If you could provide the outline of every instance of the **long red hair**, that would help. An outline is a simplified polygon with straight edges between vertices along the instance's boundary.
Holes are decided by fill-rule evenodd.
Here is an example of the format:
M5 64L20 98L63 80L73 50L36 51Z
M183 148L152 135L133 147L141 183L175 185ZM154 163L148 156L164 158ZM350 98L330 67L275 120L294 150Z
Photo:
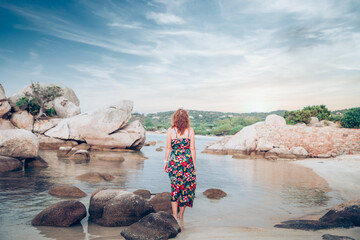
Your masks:
M185 110L181 108L177 110L176 110L173 115L172 118L172 124L173 122L172 128L176 127L179 131L179 134L182 135L186 129L190 127L190 121L189 116L186 110Z

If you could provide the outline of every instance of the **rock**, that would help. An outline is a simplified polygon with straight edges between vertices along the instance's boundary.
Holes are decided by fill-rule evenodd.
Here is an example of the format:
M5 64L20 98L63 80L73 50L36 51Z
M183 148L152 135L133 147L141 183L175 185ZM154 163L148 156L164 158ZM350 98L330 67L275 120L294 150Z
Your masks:
M305 158L308 156L308 152L302 147L293 147L290 149L290 153L295 155L296 157Z
M325 240L355 240L355 239L350 237L344 236L340 236L328 234L324 234L323 236L322 234L322 239Z
M151 146L155 146L156 145L156 141L150 141L146 143Z
M87 173L86 173L76 177L76 179L80 180L81 181L94 182L100 182L105 180L106 181L110 181L115 178L111 175L106 173L93 172L89 172Z
M37 137L32 133L28 131L21 129L13 129L9 130L2 130L0 133L0 155L12 157L27 158L34 158L38 156L39 147L39 143Z
M147 190L142 189L138 189L140 190L137 190L133 192L134 194L139 196L145 199L150 199L151 195L151 192Z
M331 154L318 154L317 157L320 158L328 158L332 157Z
M22 161L20 161L16 159L11 157L1 156L0 157L0 172L14 171L21 170L22 170L23 166L21 162Z
M335 123L331 121L327 120L321 120L319 123L320 126L325 127L337 127L339 126Z
M90 150L90 145L85 143L82 143L76 146L76 148L80 150Z
M73 160L78 163L86 162L90 160L90 155L88 151L86 150L78 150L68 158L71 160Z
M5 91L1 83L0 86L0 100L4 100L5 99L6 101L6 96Z
M76 150L72 150L73 148L68 146L62 146L61 148L60 146L57 152L57 157L62 158L66 158L70 157L73 153L77 151L77 147L76 149L75 147Z
M32 168L36 167L40 168L44 168L48 167L48 163L39 156L35 158L29 158L25 159L25 168Z
M79 100L72 89L68 88L68 87L61 84L44 83L40 83L40 86L44 88L49 87L57 86L61 88L63 92L62 96L66 98L77 106L81 105ZM15 111L19 111L19 109L16 104L16 103L18 99L27 95L32 95L33 92L30 84L17 92L10 96L8 100L10 104L15 110ZM54 103L55 102L51 101L46 106L47 109L52 108L54 108Z
M116 161L121 162L125 160L124 155L123 157L122 153L114 152L96 152L91 154L91 158L95 160L106 161Z
M42 135L37 135L37 137L39 144L39 148L45 150L55 150L59 149L59 147L67 143L66 142L66 141L60 139L52 138Z
M34 118L31 114L26 111L18 111L20 112L13 113L10 120L13 125L26 130L31 131L33 130Z
M2 85L0 83L0 118L4 116L6 114L11 110L11 107L6 98L5 91Z
M278 158L277 154L273 152L266 152L264 156L265 159L274 161L275 160L279 159Z
M0 130L16 129L17 129L9 120L1 119L0 120Z
M72 102L67 99L68 98L62 97L58 97L54 99L54 108L56 112L56 115L61 118L68 118L77 115L81 113L80 108Z
M162 192L164 193L159 193L154 196L150 201L150 203L153 207L156 212L163 211L171 213L172 212L171 203L171 194L168 192Z
M143 218L138 222L135 223L130 226L125 228L121 233L124 238L128 240L152 240L167 239L176 237L179 232L181 232L181 229L178 223L172 215L168 213L162 211L155 213L151 213Z
M154 211L151 205L147 201L140 197L132 193L126 191L115 189L98 189L93 192L90 201L89 212L91 220L96 223L103 226L113 227L122 226L128 226L138 221L145 216L150 213Z
M261 151L265 151L265 152L270 150L274 148L274 145L271 143L266 141L265 139L261 138L257 141L257 145L256 150Z
M60 197L73 198L81 198L87 196L87 194L78 188L74 186L62 185L58 185L60 186L54 186L49 190L49 194Z
M207 198L212 199L220 199L228 195L223 191L220 189L207 189L207 190L203 192L203 196L204 194Z
M75 224L80 222L86 215L86 207L81 202L74 200L67 200L69 201L64 201L51 205L47 208L38 214L32 221L32 226L51 226L64 227L68 227Z
M268 125L279 127L286 126L286 122L284 118L275 114L271 114L267 116L265 120L265 124Z
M42 134L52 128L56 126L62 120L58 118L53 118L55 119L38 120L34 122L33 132Z
M236 154L232 155L232 158L241 159L248 159L249 157L249 155L241 154Z
M280 147L282 148L274 148L269 151L271 153L276 153L279 158L290 159L296 159L296 156L295 155L291 153L289 149L285 147Z
M319 119L316 117L311 117L311 119L309 123L308 122L308 126L314 126L319 123Z
M160 147L155 149L157 150L155 151L162 151L164 150Z
M281 222L273 227L284 228L296 229L309 230L314 230L334 228L348 228L356 226L360 226L360 200L352 200L339 205L334 207L318 220L293 220Z

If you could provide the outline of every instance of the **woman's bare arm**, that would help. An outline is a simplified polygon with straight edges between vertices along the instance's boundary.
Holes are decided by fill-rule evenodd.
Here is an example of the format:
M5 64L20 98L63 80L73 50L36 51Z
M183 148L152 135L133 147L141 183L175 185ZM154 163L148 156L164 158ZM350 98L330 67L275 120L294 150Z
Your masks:
M167 172L168 164L168 159L170 154L171 148L171 132L170 127L167 132L167 138L166 145L165 154L164 167L164 171Z
M190 144L191 156L193 160L195 171L196 169L196 156L195 141L195 134L193 129L191 127L190 130Z

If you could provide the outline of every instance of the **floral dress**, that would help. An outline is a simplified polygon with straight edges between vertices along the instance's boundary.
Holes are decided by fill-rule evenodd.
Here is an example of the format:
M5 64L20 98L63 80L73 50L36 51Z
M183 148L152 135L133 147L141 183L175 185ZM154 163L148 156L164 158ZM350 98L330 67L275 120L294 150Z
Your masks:
M188 138L176 138L171 140L171 144L172 150L169 156L168 169L169 176L171 184L171 201L173 202L177 201L179 207L185 206L192 207L195 196L196 184L196 173L194 167L193 161L191 156L190 143L190 139L188 135Z

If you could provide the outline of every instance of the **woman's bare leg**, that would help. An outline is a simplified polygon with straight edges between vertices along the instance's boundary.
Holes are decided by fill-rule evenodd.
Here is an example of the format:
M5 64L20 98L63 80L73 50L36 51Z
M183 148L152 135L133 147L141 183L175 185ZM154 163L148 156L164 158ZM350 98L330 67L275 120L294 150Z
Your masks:
M176 220L178 219L177 214L178 216L178 202L174 201L171 202L171 203L173 215Z
M185 213L185 207L187 206L183 206L179 208L181 209L180 210L179 219L183 219L184 211Z

